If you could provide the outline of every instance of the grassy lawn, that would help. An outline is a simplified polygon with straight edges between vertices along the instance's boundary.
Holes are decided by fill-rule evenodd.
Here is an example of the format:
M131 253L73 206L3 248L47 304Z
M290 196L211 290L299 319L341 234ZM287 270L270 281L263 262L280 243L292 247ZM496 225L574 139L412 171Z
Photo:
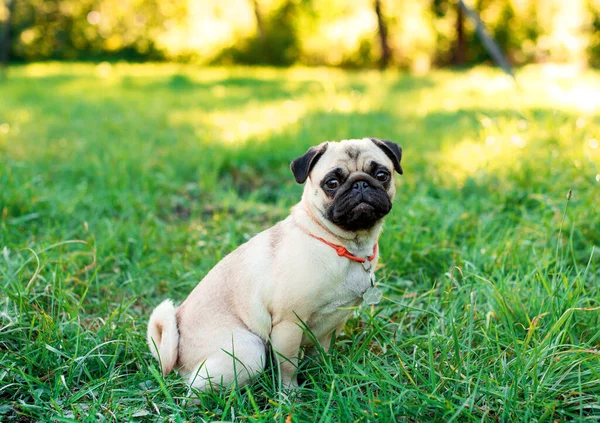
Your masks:
M600 74L591 72L574 77L549 68L525 68L518 73L519 90L501 73L486 69L415 76L317 69L207 69L170 65L76 65L42 64L14 68L10 79L0 82L0 421L159 421L364 421L599 421L600 409ZM237 245L286 216L302 192L289 171L289 161L320 141L375 136L396 141L404 148L404 176L397 176L398 193L380 243L382 258L378 278L386 297L379 306L358 308L333 352L304 360L299 371L305 383L300 397L290 402L277 397L277 378L269 371L245 389L200 395L200 406L183 404L187 388L175 373L163 379L145 344L146 321L152 308L168 296L181 302L209 269Z

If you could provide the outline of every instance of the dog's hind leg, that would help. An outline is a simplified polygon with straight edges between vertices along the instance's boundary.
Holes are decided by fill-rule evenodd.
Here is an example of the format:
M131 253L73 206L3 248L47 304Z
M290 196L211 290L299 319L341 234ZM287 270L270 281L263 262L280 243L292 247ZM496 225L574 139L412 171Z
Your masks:
M213 388L225 387L229 388L240 387L246 384L264 369L266 362L266 355L265 344L258 336L247 330L236 330L228 340L224 339L220 342L215 342L215 349L203 362L199 363L188 376L188 381L192 389L203 391Z

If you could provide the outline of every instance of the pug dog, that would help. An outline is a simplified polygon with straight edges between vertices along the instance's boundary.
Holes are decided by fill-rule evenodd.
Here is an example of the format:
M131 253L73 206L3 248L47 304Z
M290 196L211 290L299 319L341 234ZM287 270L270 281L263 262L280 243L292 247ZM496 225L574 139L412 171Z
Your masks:
M374 270L378 260L378 242L384 217L391 211L395 192L394 171L402 175L401 148L393 142L372 138L364 138L322 143L313 147L290 164L296 183L305 184L301 201L293 207L287 218L255 236L232 252L214 266L178 308L169 300L163 301L152 313L148 323L147 338L152 354L159 362L164 376L175 369L186 378L191 387L201 391L219 386L244 385L265 368L268 345L278 358L281 382L284 388L298 387L296 371L301 347L312 345L315 338L327 352L332 336L342 329L351 312L352 307L360 304L364 293L372 287ZM315 337L306 336L305 325Z

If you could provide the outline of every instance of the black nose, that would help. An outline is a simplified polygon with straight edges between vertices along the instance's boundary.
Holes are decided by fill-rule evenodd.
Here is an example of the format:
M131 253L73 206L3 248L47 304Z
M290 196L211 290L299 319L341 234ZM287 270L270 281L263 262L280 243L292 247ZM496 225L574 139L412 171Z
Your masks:
M354 183L352 187L353 191L363 192L364 191L371 186L365 181L358 181Z

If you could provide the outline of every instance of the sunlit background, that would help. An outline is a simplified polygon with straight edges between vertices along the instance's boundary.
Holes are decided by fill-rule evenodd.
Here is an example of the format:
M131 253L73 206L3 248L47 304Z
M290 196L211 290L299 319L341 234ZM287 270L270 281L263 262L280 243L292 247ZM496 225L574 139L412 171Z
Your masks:
M358 67L393 66L423 72L434 66L465 65L489 62L489 55L476 34L474 21L461 10L457 0L352 0L317 1L313 0L66 0L1 0L0 5L0 22L4 41L2 47L13 61L52 60L161 60L216 64L234 63L282 65L301 64ZM492 37L511 63L518 65L535 62L571 62L583 65L600 66L600 0L474 0L463 2L478 14ZM7 25L11 30L7 40Z

